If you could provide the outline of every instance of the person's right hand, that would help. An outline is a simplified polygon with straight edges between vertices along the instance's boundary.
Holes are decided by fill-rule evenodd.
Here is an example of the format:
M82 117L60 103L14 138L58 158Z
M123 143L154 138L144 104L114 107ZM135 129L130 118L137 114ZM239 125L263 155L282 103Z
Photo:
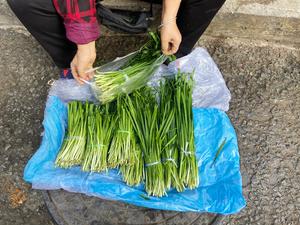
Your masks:
M89 81L93 76L93 73L87 73L87 71L93 68L93 64L96 58L96 54L95 41L92 42L88 43L89 44L77 45L77 48L78 46L77 52L72 61L70 66L71 68L72 73L75 79L81 84L83 84L83 80Z
M176 21L172 21L174 22L167 23L163 26L162 27L160 32L161 38L161 45L163 54L168 55L172 55L176 53L178 51L182 38L181 34L177 26Z

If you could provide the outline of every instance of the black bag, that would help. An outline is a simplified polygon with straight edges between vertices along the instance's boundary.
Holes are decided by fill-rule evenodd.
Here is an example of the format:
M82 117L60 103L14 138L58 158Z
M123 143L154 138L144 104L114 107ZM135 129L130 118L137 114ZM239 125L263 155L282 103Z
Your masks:
M151 4L151 10L148 12L132 12L121 10L117 10L109 9L105 7L99 2L98 1L96 5L97 11L97 15L102 25L103 25L114 31L119 32L136 34L143 33L147 32L152 16L152 3L148 3Z

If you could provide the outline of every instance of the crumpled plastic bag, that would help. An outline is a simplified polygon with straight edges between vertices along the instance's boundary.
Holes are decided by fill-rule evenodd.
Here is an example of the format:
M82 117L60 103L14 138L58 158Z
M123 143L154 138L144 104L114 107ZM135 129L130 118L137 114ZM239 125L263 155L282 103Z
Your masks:
M194 73L194 77L195 85L193 91L193 107L200 108L200 107L207 108L217 108L224 111L228 111L231 97L230 91L228 89L222 75L214 61L209 54L204 48L197 47L189 54L172 62L168 66L162 65L148 84L152 86L156 86L161 77L170 74L175 74L179 71L186 73Z
M161 77L170 74L176 74L178 70L188 73L194 72L195 87L193 93L193 107L204 107L217 108L226 112L229 108L229 104L231 97L230 93L222 76L222 75L217 66L207 51L203 48L197 47L193 52L186 56L178 59L172 62L167 66L165 64L161 65L148 83L151 86L157 86ZM93 93L92 86L89 84L79 85L76 80L59 79L54 82L49 93L50 96L56 96L60 97L62 101L67 102L73 100L87 101L86 100L95 102L97 101ZM124 57L119 58L100 67L104 71L115 70L122 66L131 57L136 53L131 53Z
M68 169L56 168L54 163L63 141L67 124L67 106L66 101L73 100L92 100L88 86L77 86L79 93L73 94L74 90L70 91L72 80L58 80L64 89L57 89L58 83L51 90L46 106L43 124L45 130L41 145L26 166L24 173L24 180L31 183L33 188L40 189L52 190L61 188L68 191L81 193L106 199L121 201L136 205L155 209L198 212L207 212L225 214L238 213L246 205L242 192L242 182L239 163L239 156L237 138L233 127L228 117L223 110L228 110L230 95L219 70L210 69L204 70L205 65L214 63L205 50L198 48L188 56L179 59L169 65L167 69L189 69L188 64L189 59L202 64L202 69L196 71L196 88L199 88L201 79L212 86L217 93L208 91L211 100L206 100L207 96L194 92L194 104L205 107L193 107L193 115L196 155L199 167L200 184L197 189L189 190L179 193L174 190L169 191L167 196L160 198L150 196L145 200L144 184L134 187L130 187L124 183L117 169L102 173L82 172L79 166ZM227 142L215 161L215 157L218 149L224 140ZM161 75L164 68L160 68L153 80L152 86L157 82L156 78ZM215 86L211 80L216 80ZM209 75L209 70L214 72ZM190 58L192 54L197 54Z

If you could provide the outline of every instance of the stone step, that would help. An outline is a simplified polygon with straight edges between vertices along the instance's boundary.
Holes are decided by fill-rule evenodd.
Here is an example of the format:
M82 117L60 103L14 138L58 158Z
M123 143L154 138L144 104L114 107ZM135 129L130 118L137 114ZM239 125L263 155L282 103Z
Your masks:
M296 18L300 19L300 0L227 0L221 12L222 13L237 13L251 15L264 16L273 17L292 18Z
M269 42L280 43L284 45L300 48L300 0L227 0L226 2L214 20L205 34L209 36L224 38L240 38L254 40L263 40Z
M211 24L208 28L205 33L206 36L216 37L221 39L228 38L238 38L254 40L260 40L268 42L272 42L294 47L296 48L300 48L300 18L291 18L268 16L253 15L249 14L235 13L219 13L214 19Z
M237 38L259 40L270 42L278 43L289 46L296 47L300 47L300 17L300 7L298 7L300 1L296 0L292 0L285 4L280 3L276 0L255 0L254 3L247 0L228 0L214 19L203 37L207 36L221 39L228 38ZM138 10L148 9L147 7L148 3L137 0L103 0L101 3L111 8ZM9 27L17 29L20 29L22 26L7 6L6 0L0 0L0 27ZM122 36L125 37L139 37L145 35L137 35L125 34L113 32L103 27L102 30L102 37ZM160 6L156 5L154 7L154 13L155 19L152 24L152 30L159 24ZM263 8L269 16L262 15ZM138 5L136 1L140 2Z
M139 12L146 11L150 11L151 7L149 2L147 2L139 0L104 0L100 1L101 4L111 9L123 10L134 11L141 11Z

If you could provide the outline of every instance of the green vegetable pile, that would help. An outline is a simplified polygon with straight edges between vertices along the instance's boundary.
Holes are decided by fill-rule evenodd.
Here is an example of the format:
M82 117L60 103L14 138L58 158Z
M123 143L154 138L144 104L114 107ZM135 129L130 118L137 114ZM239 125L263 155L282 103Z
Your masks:
M87 124L87 115L86 111L88 111L88 104L85 105L80 102L75 101L68 104L68 129L66 137L63 142L62 148L57 157L55 164L60 167L64 168L68 168L77 165L81 163L83 159L87 140L87 134L86 130Z
M160 39L158 33L149 32L149 39L147 43L126 63L117 70L113 71L107 71L105 72L100 69L96 70L94 77L95 81L93 86L96 94L99 101L103 104L110 102L116 99L121 94L128 94L139 88L143 87L149 80L156 70L168 57L161 53Z
M192 75L179 72L175 77L162 80L158 88L143 87L134 91L130 94L117 96L116 101L101 105L85 102L85 103L73 101L68 104L68 125L65 139L56 160L56 166L67 168L80 165L83 171L92 172L104 172L110 169L118 169L127 185L133 186L144 183L145 189L148 195L160 197L166 195L168 190L173 188L180 192L198 187L199 183L198 167L195 152L192 106L192 94L193 82Z
M127 185L133 186L144 183L145 191L150 195L160 197L166 195L168 190L174 188L179 192L183 192L186 188L193 189L199 186L198 167L195 152L192 107L192 98L193 78L191 74L179 73L173 77L161 81L159 88L144 87L155 71L168 57L161 53L160 39L157 33L149 32L149 41L117 70L104 72L100 69L96 70L94 86L95 92L101 105L85 102L72 101L68 105L68 125L64 141L55 162L56 166L63 168L69 168L73 166L81 166L82 170L88 172L104 172L110 169L118 169Z

